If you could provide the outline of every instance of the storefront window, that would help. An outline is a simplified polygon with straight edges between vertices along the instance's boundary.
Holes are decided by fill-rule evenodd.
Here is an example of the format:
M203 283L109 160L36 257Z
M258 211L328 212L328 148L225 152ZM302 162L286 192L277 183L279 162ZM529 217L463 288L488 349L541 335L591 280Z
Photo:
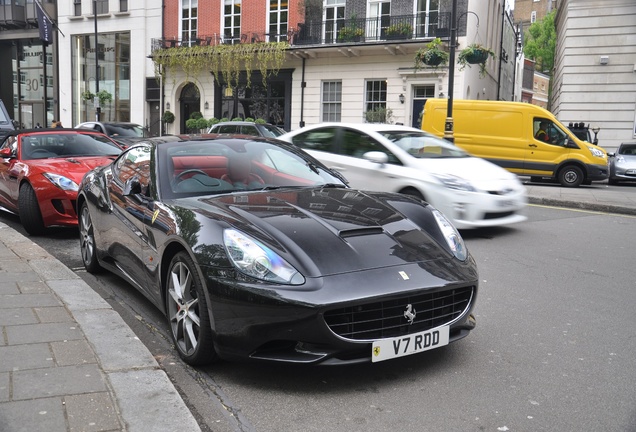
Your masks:
M73 124L96 119L96 102L100 104L100 121L130 121L130 32L118 33L98 34L97 49L95 49L95 35L74 36L73 41L72 63L73 101ZM99 86L97 86L96 77L99 77Z

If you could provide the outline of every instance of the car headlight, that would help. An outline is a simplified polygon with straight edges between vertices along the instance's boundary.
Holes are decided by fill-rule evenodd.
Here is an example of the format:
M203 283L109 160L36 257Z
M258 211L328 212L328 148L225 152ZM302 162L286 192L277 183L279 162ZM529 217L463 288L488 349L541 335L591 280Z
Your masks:
M462 261L466 260L468 253L463 239L457 230L443 214L436 209L432 209L432 212L448 245L456 258Z
M43 173L44 177L48 179L52 183L59 188L66 191L72 191L77 192L79 188L78 184L72 180L66 177L57 174L49 173Z
M257 240L253 239L242 233L233 229L226 229L224 232L224 245L232 263L242 272L252 277L270 282L297 285L303 284L305 280L304 276L277 254L269 248Z
M600 157L605 158L605 153L599 149L597 148L588 146L588 148L595 157Z
M477 191L468 181L462 178L453 175L445 174L433 174L433 176L445 186L451 189L473 192Z

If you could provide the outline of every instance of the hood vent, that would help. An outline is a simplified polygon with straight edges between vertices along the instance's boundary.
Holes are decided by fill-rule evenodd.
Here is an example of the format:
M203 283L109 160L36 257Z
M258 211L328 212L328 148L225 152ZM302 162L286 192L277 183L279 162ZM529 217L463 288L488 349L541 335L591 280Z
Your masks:
M342 230L338 232L339 236L342 238L354 237L359 236L376 235L381 234L385 231L380 227L372 227L368 228L361 228Z

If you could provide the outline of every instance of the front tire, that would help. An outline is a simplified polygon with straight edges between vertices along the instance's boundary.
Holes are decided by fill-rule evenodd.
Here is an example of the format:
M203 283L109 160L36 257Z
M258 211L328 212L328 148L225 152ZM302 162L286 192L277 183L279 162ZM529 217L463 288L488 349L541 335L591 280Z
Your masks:
M573 165L569 165L562 168L559 172L558 176L558 180L561 185L565 187L576 187L580 186L584 179L583 171L577 166Z
M213 344L207 306L203 290L203 284L196 270L196 266L190 256L182 250L174 256L170 264L166 282L167 293L166 297L168 318L174 343L180 357L187 363L193 366L207 364L218 360Z
M18 201L18 209L21 222L27 233L34 236L44 234L45 228L36 194L32 186L27 183L23 183L20 187Z
M87 203L83 203L81 208L79 222L80 244L81 255L86 270L90 273L99 273L102 268L101 267L97 259L96 252L96 244L94 234L94 230Z

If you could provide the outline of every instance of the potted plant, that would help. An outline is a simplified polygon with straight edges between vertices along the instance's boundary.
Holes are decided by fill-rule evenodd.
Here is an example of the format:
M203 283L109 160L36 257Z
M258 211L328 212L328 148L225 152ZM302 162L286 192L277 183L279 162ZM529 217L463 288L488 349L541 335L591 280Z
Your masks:
M390 26L386 28L385 33L387 39L410 39L412 36L413 29L411 25L402 21L401 23L397 23Z
M167 124L173 123L175 119L175 117L173 113L171 111L167 110L166 110L163 115L162 117L162 121Z
M350 42L361 41L364 36L364 29L354 26L347 26L341 28L338 33L337 40L340 42Z
M83 91L81 95L81 98L86 101L92 101L95 95L93 93L88 90L84 91Z
M458 59L459 70L463 70L467 66L469 67L473 64L479 64L480 68L480 77L484 77L486 73L486 63L489 57L495 58L495 53L489 49L479 44L471 44L459 52Z
M423 64L433 67L437 67L441 65L446 65L449 60L449 53L442 49L442 42L440 38L435 38L427 44L424 48L420 48L416 53L415 58L415 70L421 68Z

